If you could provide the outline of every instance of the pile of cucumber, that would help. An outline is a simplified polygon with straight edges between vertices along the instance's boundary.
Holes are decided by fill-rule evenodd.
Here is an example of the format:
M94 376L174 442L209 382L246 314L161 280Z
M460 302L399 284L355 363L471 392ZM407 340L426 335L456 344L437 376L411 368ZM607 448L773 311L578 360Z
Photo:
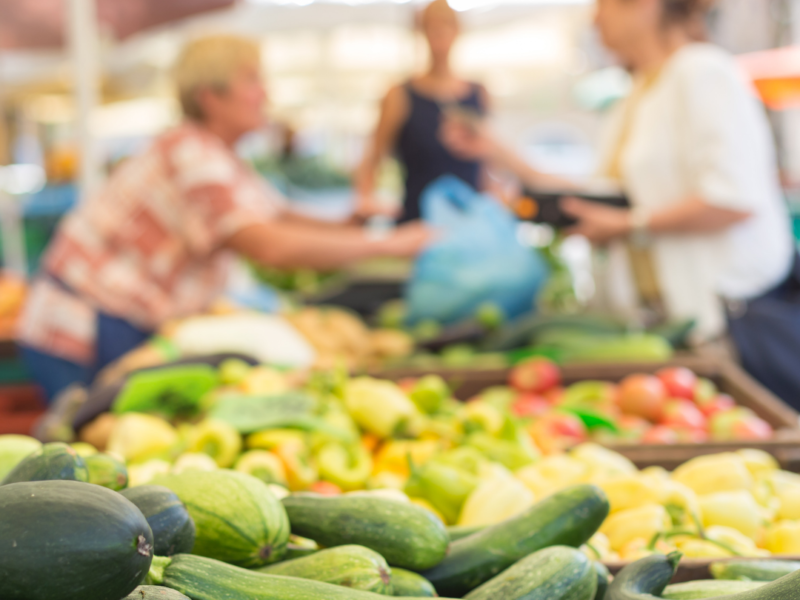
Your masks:
M106 486L95 484L82 458L66 445L47 445L21 462L0 484L0 600L369 600L387 596L464 598L474 600L650 600L658 596L683 600L722 594L725 600L785 600L800 598L800 570L760 587L739 581L716 581L666 589L679 559L677 555L649 557L627 567L609 584L609 571L576 549L590 539L609 513L608 500L599 488L582 484L557 493L510 520L472 533L461 531L455 540L440 520L425 508L379 494L357 493L330 497L312 494L294 494L279 500L261 480L235 471L191 472L161 477L150 485L116 491L121 478L103 476ZM303 549L289 545L291 535L315 541L313 547ZM742 566L717 569L726 573L753 573ZM771 569L772 579L781 571Z

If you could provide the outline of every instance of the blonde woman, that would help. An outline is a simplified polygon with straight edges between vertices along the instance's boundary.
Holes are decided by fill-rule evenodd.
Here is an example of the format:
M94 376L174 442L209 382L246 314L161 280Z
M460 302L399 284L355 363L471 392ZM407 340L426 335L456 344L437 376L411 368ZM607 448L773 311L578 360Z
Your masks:
M240 137L263 126L265 94L257 44L234 36L215 36L191 42L179 57L174 75L185 120L180 126L158 138L149 150L123 164L100 191L65 217L43 260L42 273L34 283L19 327L18 340L27 368L51 398L71 383L90 381L94 373L140 343L166 320L202 311L223 291L230 259L234 253L271 267L331 269L370 256L413 256L424 247L429 233L420 226L409 225L382 239L374 239L358 228L324 226L290 214L283 199L237 158L232 148Z

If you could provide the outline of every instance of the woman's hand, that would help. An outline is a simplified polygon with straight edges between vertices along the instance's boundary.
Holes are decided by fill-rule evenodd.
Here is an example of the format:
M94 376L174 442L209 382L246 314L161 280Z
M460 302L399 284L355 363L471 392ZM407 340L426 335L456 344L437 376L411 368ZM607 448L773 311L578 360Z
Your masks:
M380 241L384 253L389 256L404 258L413 258L422 252L435 238L435 231L421 221L416 221L398 227L387 237Z
M499 144L484 123L480 123L457 116L445 116L441 124L439 135L442 144L457 158L470 161L489 161L495 158L499 151Z
M630 234L632 227L630 210L607 206L592 202L571 197L562 199L560 206L565 213L578 220L578 224L568 230L569 234L582 235L595 244L602 245L612 240Z

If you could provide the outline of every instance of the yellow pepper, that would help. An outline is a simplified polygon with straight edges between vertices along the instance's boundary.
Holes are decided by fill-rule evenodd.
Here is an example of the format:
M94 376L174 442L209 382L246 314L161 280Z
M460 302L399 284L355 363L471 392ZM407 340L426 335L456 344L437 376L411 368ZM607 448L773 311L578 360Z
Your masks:
M724 453L713 455L696 457L679 466L673 473L672 479L685 485L700 495L739 490L750 490L753 485L753 479L743 457L734 453Z
M241 391L249 395L271 395L280 394L289 391L291 387L285 375L276 369L264 366L256 366L249 370L239 384Z
M589 558L593 560L608 560L612 553L610 543L606 535L600 532L596 532L585 545L581 547L581 551Z
M779 505L776 516L780 520L800 520L800 486L787 486L777 494L777 498Z
M638 469L630 460L618 453L594 443L584 443L574 448L569 454L572 458L584 464L588 468L585 477L586 482L598 483L605 479L638 473Z
M748 470L754 478L759 478L766 474L779 470L779 465L776 459L771 455L763 450L753 449L740 449L735 453L742 457Z
M605 480L598 484L608 497L612 513L637 507L647 504L661 503L661 490L640 476L626 475Z
M359 444L348 446L335 442L330 442L321 448L317 455L320 476L324 479L337 485L344 491L350 491L362 489L365 485L372 472L372 455Z
M280 446L288 443L301 444L305 445L307 440L307 434L298 430L282 429L272 429L254 433L248 436L246 440L246 446L250 449L255 449L272 450Z
M758 535L763 522L759 505L749 491L739 490L705 495L699 498L701 516L704 527L710 527L716 525L726 526L736 529L749 538L755 540Z
M737 530L733 528L725 526L710 526L705 531L705 535L707 539L717 542L728 547L737 555L752 557L768 555L769 553L757 547L754 541Z
M457 525L465 526L493 525L515 516L526 510L535 503L535 498L532 492L520 481L514 478L510 472L496 472L493 476L483 480L468 496L462 508Z
M666 509L659 504L647 504L635 508L619 511L609 516L600 529L609 539L612 549L619 551L628 543L637 538L641 538L649 542L656 534L665 532L671 528L671 519Z
M800 554L800 521L793 521L785 520L779 522L768 529L766 534L765 543L767 549L774 554L790 554L795 555Z
M375 455L374 462L374 472L393 472L406 478L410 475L408 462L409 456L414 464L420 466L426 463L440 451L440 444L435 440L413 441L406 441L392 440L383 444Z
M505 416L501 411L493 405L482 401L472 401L467 403L463 411L463 422L464 430L469 433L479 431L485 432L491 435L497 435L501 430L505 422Z
M648 549L649 540L642 538L633 538L623 545L619 550L619 559L625 561L632 562L653 554L655 551Z
M292 491L301 491L307 489L318 480L318 470L316 464L312 461L308 447L304 443L288 442L275 448L274 452L281 460L285 468L289 489Z
M366 487L368 489L394 489L402 491L406 484L407 478L399 474L388 471L384 471L373 474L374 475L367 480Z
M554 454L545 457L535 464L523 468L517 471L517 476L521 481L525 482L539 499L564 488L584 481L588 470L586 465L566 454Z
M713 542L701 539L692 538L689 538L677 544L677 548L688 558L727 558L732 556L732 554Z
M361 428L382 438L386 438L390 436L403 424L418 414L417 408L404 392L393 382L380 380L368 377L360 377L351 380L346 386L344 393L344 401L347 409L352 417Z

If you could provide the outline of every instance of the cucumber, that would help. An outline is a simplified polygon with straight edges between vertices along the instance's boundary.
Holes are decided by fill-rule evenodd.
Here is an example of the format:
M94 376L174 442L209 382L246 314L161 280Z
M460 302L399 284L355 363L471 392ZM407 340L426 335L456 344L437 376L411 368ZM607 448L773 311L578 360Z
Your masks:
M426 579L416 573L396 567L391 569L391 578L393 590L393 595L397 597L437 597L436 591L432 584Z
M611 577L609 570L603 563L594 560L593 564L597 577L597 590L595 596L595 600L604 600L606 594L610 583Z
M667 586L661 597L671 600L699 600L740 593L756 589L765 585L765 582L740 581L726 580L700 580L681 583Z
M258 569L259 572L308 579L385 595L392 595L392 572L384 558L372 550L361 546L349 545L319 551L309 556L281 562Z
M449 537L443 523L430 511L410 503L372 495L345 495L330 497L311 494L299 494L286 497L282 501L289 517L292 533L312 539L323 546L330 547L352 544L364 546L381 554L390 565L413 570L422 570L438 564L445 556L449 543Z
M122 600L191 600L186 596L174 590L168 588L157 586L141 586L136 589Z
M474 534L486 528L486 525L471 525L469 526L448 526L447 528L451 543Z
M673 552L666 556L655 554L638 560L623 568L615 577L609 586L604 600L653 600L653 596L660 596L674 575L682 555L678 552Z
M674 552L667 556L655 555L644 558L624 568L615 578L609 587L605 600L650 600L661 594L674 573L680 558L680 553ZM777 580L767 583L755 589L715 597L714 600L796 600L800 595L800 571L795 571Z
M38 450L29 455L7 474L0 485L24 482L52 480L70 480L82 482L87 482L89 475L84 460L77 454L75 450L66 444L60 443L50 443L43 446Z
M83 458L88 471L88 482L94 484L102 486L115 491L120 491L127 487L128 483L128 472L125 464L119 460L108 454L102 453L97 453Z
M716 562L710 565L710 572L715 579L726 580L743 580L767 582L775 580L800 569L800 562L796 561L772 560L748 560L738 559Z
M487 581L519 560L539 550L553 545L580 546L590 539L608 515L609 505L607 497L599 487L588 485L578 485L561 491L539 502L518 516L457 541L452 544L447 556L439 565L422 573L434 586L439 594L460 597Z
M154 554L158 556L171 556L175 554L191 552L195 542L195 525L187 509L175 493L165 487L159 486L147 485L127 489L119 492L140 509L150 525L154 538Z
M173 491L186 506L196 526L196 534L192 553L250 568L263 566L280 560L285 553L289 535L289 523L284 509L265 483L250 475L228 470L218 470L207 472L192 471L183 474L159 477L153 483L164 486Z
M554 546L534 553L521 560L499 575L467 594L464 600L495 600L500 599L517 600L594 600L597 588L597 575L591 560L578 550L563 546Z
M287 546L285 555L282 560L287 561L310 556L320 551L318 548L313 548L297 545L290 542Z
M139 510L120 494L102 487L74 481L42 481L10 484L0 488L0 597L4 600L119 600L134 590L146 576L152 560L153 538L149 525Z
M171 558L156 558L150 571L149 582L179 591L195 600L384 600L386 596L310 580L268 574L251 571L208 558L191 555L177 555Z

